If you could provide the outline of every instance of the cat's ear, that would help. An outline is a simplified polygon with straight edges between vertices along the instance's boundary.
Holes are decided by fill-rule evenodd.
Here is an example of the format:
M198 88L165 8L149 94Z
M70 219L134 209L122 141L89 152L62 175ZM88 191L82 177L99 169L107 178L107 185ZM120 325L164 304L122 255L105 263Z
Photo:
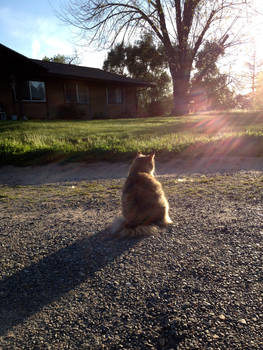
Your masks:
M155 157L155 152L151 152L149 156L150 156L150 157L152 161Z

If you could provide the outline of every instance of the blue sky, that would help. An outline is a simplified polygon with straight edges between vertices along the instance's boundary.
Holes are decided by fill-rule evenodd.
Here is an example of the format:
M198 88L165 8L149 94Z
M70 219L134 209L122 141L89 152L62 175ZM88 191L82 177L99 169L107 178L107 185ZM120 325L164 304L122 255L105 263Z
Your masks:
M92 67L102 68L103 61L106 56L106 52L95 52L95 49L91 49L80 47L76 45L76 36L74 33L74 29L62 23L56 16L53 6L58 7L60 0L0 0L0 43L28 57L32 58L41 59L45 56L51 57L57 54L72 55L75 48L80 56L81 64Z
M92 48L77 45L77 38L73 28L61 22L56 16L54 7L58 9L60 4L66 0L0 0L0 42L14 50L28 57L33 58L41 59L45 56L51 57L57 54L72 55L76 49L80 58L80 64L92 67L102 68L103 62L106 57L106 51L99 52ZM251 18L251 33L256 42L258 55L263 58L262 32L263 24L263 15L257 18ZM248 51L242 49L243 52L238 55L241 62L238 66L239 68L247 58ZM258 8L263 14L263 0L254 0L254 6Z

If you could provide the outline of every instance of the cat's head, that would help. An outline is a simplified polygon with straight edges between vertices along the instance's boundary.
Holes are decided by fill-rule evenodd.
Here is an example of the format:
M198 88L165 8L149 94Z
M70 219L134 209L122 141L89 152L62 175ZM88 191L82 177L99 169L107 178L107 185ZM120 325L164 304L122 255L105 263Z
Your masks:
M129 174L133 173L144 172L151 174L152 175L153 175L155 170L155 153L153 153L153 152L147 155L141 154L143 153L138 152L131 166Z

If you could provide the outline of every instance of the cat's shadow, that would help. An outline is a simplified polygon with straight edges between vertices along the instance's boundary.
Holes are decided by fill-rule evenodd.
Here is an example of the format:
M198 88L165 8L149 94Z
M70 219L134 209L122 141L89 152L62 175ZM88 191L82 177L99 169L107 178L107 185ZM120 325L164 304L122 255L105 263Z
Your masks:
M23 322L29 317L40 311L44 307L55 301L82 283L87 282L93 278L95 273L107 265L110 264L125 252L135 245L138 240L119 240L115 239L109 235L108 231L104 230L86 238L78 240L66 247L60 249L10 276L4 277L0 282L0 335L3 335L14 326Z

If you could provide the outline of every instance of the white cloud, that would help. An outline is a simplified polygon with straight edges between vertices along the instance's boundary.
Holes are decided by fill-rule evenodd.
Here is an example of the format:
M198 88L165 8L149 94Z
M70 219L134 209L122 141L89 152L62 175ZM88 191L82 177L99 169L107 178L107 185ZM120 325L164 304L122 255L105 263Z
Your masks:
M85 66L91 67L102 68L104 60L106 59L106 52L104 51L94 51L94 52L87 50L82 50L80 53L81 64Z
M30 37L32 41L40 43L39 49L36 53L33 49L32 54L33 58L38 58L40 59L44 56L53 56L57 54L71 55L74 49L72 44L68 38L68 30L62 28L57 24L53 18L46 19L41 17L36 20L34 34Z
M61 25L56 17L46 17L38 16L37 18L30 14L16 11L15 13L8 8L0 8L0 19L1 27L0 42L25 55L32 58L41 58L44 56L52 56L58 53L68 55L72 54L74 50L74 46L72 42L72 36L69 28Z
M76 48L81 60L80 64L92 67L101 68L106 55L105 52L98 52L87 49L87 47L78 46L75 36L71 28L61 24L56 17L44 17L42 16L34 17L27 13L18 12L14 13L8 8L0 8L0 19L1 27L0 42L14 50L28 57L33 58L41 59L45 56L51 57L57 54L60 54L68 56L74 54L74 49ZM73 44L75 40L76 45Z
M55 16L51 16L45 17L40 15L36 17L29 13L16 11L15 14L10 8L0 6L0 21L1 25L0 42L14 50L28 57L33 58L41 59L45 56L51 57L57 54L70 55L74 54L74 49L76 48L81 60L80 64L100 68L103 66L103 61L106 56L106 52L97 52L89 48L83 46L79 46L72 28L62 24Z
M40 40L34 39L32 43L32 57L35 58L33 57L38 57L38 56L40 52L41 46L39 41Z

